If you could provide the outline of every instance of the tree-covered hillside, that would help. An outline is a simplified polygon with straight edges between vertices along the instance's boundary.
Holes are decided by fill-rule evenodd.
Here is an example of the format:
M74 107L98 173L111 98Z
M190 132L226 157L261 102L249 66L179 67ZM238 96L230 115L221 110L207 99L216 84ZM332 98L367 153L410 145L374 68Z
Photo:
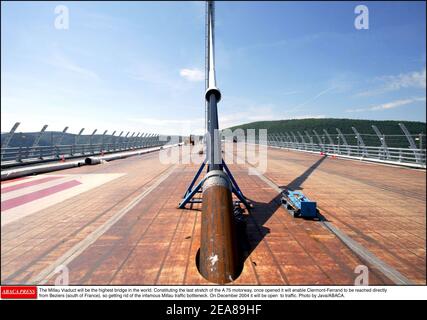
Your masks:
M408 143L399 125L399 122L404 124L410 133L414 135L418 144L420 140L418 137L419 133L425 135L426 131L426 122L404 121L383 121L329 118L317 119L309 119L298 119L254 122L232 127L228 129L234 130L240 128L244 130L249 129L256 129L256 135L259 129L267 129L269 134L284 133L286 132L290 134L292 132L299 138L298 131L306 138L306 130L315 141L313 129L321 136L325 135L322 129L326 129L333 139L336 139L338 134L336 128L340 129L345 136L349 144L357 144L352 127L355 127L362 136L366 145L380 145L379 140L371 125L377 126L381 133L385 135L389 147L407 147ZM425 142L421 137L421 142L425 147Z
M400 122L404 124L412 135L426 132L426 122L402 121L382 121L366 120L344 119L325 118L323 119L298 119L286 120L264 121L258 121L229 128L233 130L238 128L247 129L267 129L269 133L299 131L302 133L306 130L310 131L314 129L320 134L324 128L331 133L335 133L337 128L341 130L343 134L353 134L351 127L353 126L362 134L375 134L371 126L376 125L381 132L386 135L398 135L403 134L398 124Z

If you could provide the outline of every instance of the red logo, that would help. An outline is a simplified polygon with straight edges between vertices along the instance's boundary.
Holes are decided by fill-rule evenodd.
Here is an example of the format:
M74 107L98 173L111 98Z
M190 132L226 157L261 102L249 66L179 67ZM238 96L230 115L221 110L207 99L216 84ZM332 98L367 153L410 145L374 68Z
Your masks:
M2 286L1 289L1 298L4 299L37 299L37 287L35 286Z

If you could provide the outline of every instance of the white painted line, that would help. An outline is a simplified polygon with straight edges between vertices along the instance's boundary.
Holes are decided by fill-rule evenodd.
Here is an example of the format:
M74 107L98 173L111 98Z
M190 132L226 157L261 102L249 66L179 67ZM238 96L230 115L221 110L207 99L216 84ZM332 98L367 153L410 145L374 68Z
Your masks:
M324 227L325 227L334 234L348 247L363 260L374 266L380 270L384 275L398 285L412 285L413 283L399 272L392 267L381 260L373 254L367 249L352 239L339 229L327 221L321 221Z

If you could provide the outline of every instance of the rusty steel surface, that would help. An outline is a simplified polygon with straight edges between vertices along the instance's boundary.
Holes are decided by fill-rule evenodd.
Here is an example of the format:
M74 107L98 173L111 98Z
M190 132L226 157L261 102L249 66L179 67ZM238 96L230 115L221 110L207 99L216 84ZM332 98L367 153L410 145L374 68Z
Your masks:
M203 197L201 225L201 233L199 263L199 269L202 275L208 280L212 282L222 284L230 282L237 278L239 271L239 265L235 231L235 226L233 214L233 205L231 191L231 187L227 177L222 171L215 170L209 172L203 186Z
M177 204L197 168L198 164L161 164L157 153L102 164L70 169L50 174L43 174L30 179L41 179L53 175L82 175L82 186L99 176L119 175L103 184L91 187L90 183L86 191L63 200L58 192L59 201L1 227L1 284L28 284L58 263L64 261L69 271L69 284L164 285L188 285L213 284L200 274L196 264L196 257L201 245L202 204L193 204L187 209L178 209ZM308 197L317 201L321 214L334 226L416 284L425 284L426 224L426 172L354 161L328 158L321 160L320 155L291 151L269 149L267 170L263 175L279 186L300 187ZM356 278L355 267L367 264L336 236L316 221L292 218L281 206L278 193L259 176L248 174L248 164L230 164L229 166L242 189L255 206L250 213L244 212L246 224L243 238L239 233L238 244L242 246L243 264L241 274L230 284L243 285L353 285ZM370 285L395 284L375 267L368 264ZM11 187L27 181L23 179L1 184L11 191L2 195L23 191ZM46 281L53 285L56 279L55 274ZM143 198L132 207L132 202L142 194ZM90 238L98 229L97 238ZM55 183L59 178L45 183ZM9 215L6 210L1 217ZM79 250L71 251L77 246Z

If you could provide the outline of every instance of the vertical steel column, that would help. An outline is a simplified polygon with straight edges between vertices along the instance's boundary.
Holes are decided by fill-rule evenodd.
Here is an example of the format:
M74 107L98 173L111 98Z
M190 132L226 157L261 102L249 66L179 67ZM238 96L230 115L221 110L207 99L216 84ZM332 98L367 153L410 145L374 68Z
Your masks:
M13 126L3 142L2 141L1 148L1 161L3 158L3 156L6 148L8 148L10 142L16 130L20 124L20 122L16 122Z
M339 128L336 128L336 130L339 136L343 142L343 144L346 148L348 156L349 154L350 156L350 149L346 139L345 136L344 136Z
M280 148L280 135L277 133L274 134L276 142L276 146L279 146Z
M126 144L127 138L130 132L131 131L128 131L121 141L120 146L120 150L126 149L124 147Z
M157 146L157 141L156 143L157 138L157 134L154 134L152 144L154 145L152 146Z
M277 144L276 133L275 135L274 133L270 135L271 139L272 145L277 146Z
M352 127L352 129L356 136L359 144L359 146L361 146L363 150L363 156L368 156L368 152L367 151L366 146L361 136L358 132L356 128L354 127Z
M292 138L286 131L285 134L286 135L291 146L296 149L297 147L294 140Z
M65 135L69 127L67 125L63 130L56 143L57 146L60 146Z
M293 138L295 144L295 148L298 149L299 149L299 141L298 141L296 136L291 130L290 132Z
M307 137L310 144L310 150L313 151L314 147L312 135L311 137L307 130L303 131L305 132L306 136Z
M141 133L139 132L138 132L134 139L133 143L132 144L132 148L135 148L139 137Z
M386 145L385 135L382 134L377 127L378 126L372 125L372 127L380 141L383 151L386 156L387 159L389 159L389 153L387 143Z
M319 145L320 146L322 151L325 152L324 143L315 129L311 130L313 131L318 141Z
M199 272L209 281L222 284L232 281L237 278L239 265L238 261L237 244L234 222L232 195L232 185L229 176L223 172L221 149L221 143L219 131L217 104L221 99L221 92L216 86L214 55L214 6L213 1L208 1L207 7L208 35L208 58L209 62L208 77L208 87L205 94L205 98L208 103L208 137L207 152L208 172L203 181L201 233L199 264Z
M116 131L117 130L114 130L110 137L109 141L108 142L108 146L107 151L111 151L113 146L113 141Z
M286 145L286 136L281 132L279 133L280 139L280 145L281 147L285 147Z
M152 134L147 134L146 138L145 147L150 147L151 145L151 140Z
M109 130L105 130L103 134L102 133L101 141L101 145L100 152L102 153L104 150L104 142L105 136L108 131Z
M209 4L208 6L208 1L206 1L205 6L205 92L208 88L209 84L208 73L209 75L209 27L208 10ZM205 107L205 132L209 131L208 130L208 102L204 96L204 102L203 100ZM205 136L204 139L206 138Z
M16 122L13 126L3 142L2 141L1 148L3 149L8 147L11 140L16 130L20 124L20 122Z
M410 147L413 151L416 161L416 163L421 163L421 159L420 155L417 151L417 148L414 140L404 124L403 123L399 123L399 125L401 129L404 133L410 145Z
M280 133L279 131L280 141L280 145L281 147L285 147L286 138L281 131Z
M297 133L301 139L302 143L305 144L306 144L306 142L302 134L298 131L297 132Z
M77 145L79 141L79 138L83 132L85 128L82 128L78 134L77 136L76 134L74 141L74 145L72 146L71 155L73 155L77 148Z
M144 143L146 135L146 133L142 133L141 136L140 140L139 141L139 146L140 148L144 148Z
M302 134L298 131L297 132L297 133L301 139L304 151L305 150L307 150L307 144Z
M90 151L93 155L94 151L92 145L93 145L92 143L93 137L97 131L97 129L95 129L89 137L89 141Z
M124 131L120 131L122 132L115 138L113 143L114 145L114 149L116 152L117 148L117 142L119 142L120 144L121 137Z
M142 148L146 148L147 144L147 139L149 135L148 133L144 133L144 137L142 141Z
M38 145L43 134L48 126L49 125L44 125L41 130L35 138L35 139L31 148L31 156L33 156L35 152L35 150ZM42 158L42 155L40 150L40 153L39 158Z
M56 157L59 157L59 149L61 145L63 139L69 127L67 125L63 130L57 141L55 145L56 153Z
M135 132L134 131L128 139L127 137L126 144L125 150L126 148L126 151L129 147L130 142L135 134Z
M329 134L326 129L323 129L323 131L328 139L330 143L331 147L332 146L334 153L337 153L337 148L336 150L335 144L333 140Z

